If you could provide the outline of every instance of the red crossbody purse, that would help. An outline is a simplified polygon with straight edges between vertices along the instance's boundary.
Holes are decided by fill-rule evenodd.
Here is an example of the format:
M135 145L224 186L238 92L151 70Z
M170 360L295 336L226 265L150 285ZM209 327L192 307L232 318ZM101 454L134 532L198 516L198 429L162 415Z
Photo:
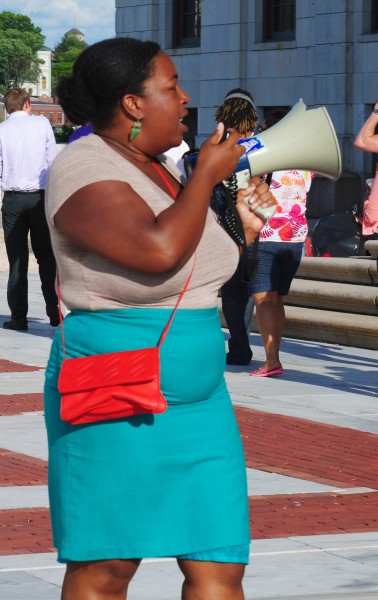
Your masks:
M159 351L166 336L180 302L188 286L195 263L186 282L168 322L164 329L157 346L135 350L116 352L76 358L66 358L65 351L63 321L61 321L62 340L64 357L58 381L58 389L61 394L61 404L60 415L62 420L74 425L133 416L138 414L161 413L167 409L167 402L160 389L160 356Z
M135 350L108 353L85 357L67 359L66 355L60 293L59 277L57 275L57 284L60 313L63 353L64 357L58 381L58 389L61 394L61 406L60 413L61 419L73 425L123 418L143 414L156 414L166 412L167 402L160 389L160 348L167 334L177 309L189 284L193 272L195 260L195 255L192 270L181 292L174 309L162 333L157 346ZM155 166L172 193L172 188L159 169Z

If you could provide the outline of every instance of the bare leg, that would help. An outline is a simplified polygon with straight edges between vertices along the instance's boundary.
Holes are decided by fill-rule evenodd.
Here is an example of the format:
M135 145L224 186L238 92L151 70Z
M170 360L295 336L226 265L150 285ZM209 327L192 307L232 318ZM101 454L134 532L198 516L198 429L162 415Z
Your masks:
M267 371L275 369L281 365L279 355L280 345L285 325L285 311L282 297L275 292L263 292L254 294L254 298L256 309L256 315L260 333L264 347L266 356L265 363L260 366Z
M245 569L245 565L241 564L225 563L207 562L187 560L179 560L178 563L185 577L185 579L182 590L182 600L244 600L245 597L243 592L242 581Z
M128 586L140 563L140 560L109 560L85 562L73 562L68 564L63 586L61 600L126 600Z

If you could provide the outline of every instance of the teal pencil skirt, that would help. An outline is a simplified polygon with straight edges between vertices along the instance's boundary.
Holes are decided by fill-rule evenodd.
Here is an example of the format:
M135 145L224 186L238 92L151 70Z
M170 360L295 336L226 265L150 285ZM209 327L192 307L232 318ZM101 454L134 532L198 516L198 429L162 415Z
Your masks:
M218 311L218 309L178 310L161 350L161 386L168 403L168 411L159 415L144 415L112 421L76 426L68 425L59 418L60 396L57 390L57 381L62 360L62 348L60 332L54 338L46 371L45 390L45 412L49 449L49 493L54 544L58 551L58 560L62 562L153 557L176 557L224 562L248 563L250 539L245 465L242 445L230 398L224 381L225 347ZM156 345L171 311L167 309L123 309L112 311L73 311L63 320L67 357L133 349Z

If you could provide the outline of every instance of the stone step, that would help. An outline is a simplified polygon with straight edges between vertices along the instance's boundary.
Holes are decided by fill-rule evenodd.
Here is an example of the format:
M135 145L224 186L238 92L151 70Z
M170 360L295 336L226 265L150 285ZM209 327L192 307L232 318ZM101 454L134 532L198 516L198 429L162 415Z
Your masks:
M370 315L358 315L342 312L330 311L308 308L289 306L285 307L286 316L285 337L325 342L349 346L352 346L375 350L378 350L378 318ZM255 319L253 319L253 331L258 331Z
M292 283L290 292L285 301L286 305L353 313L356 314L370 315L378 317L378 287L335 282L304 279L299 279L295 278Z
M371 257L377 259L378 255L378 240L369 240L364 244L364 248L370 253Z
M367 315L355 315L357 314L293 306L285 306L286 319L284 337L307 340L358 347L367 349L378 350L378 317ZM222 327L227 328L221 307L221 301L219 297L218 305ZM252 320L252 332L259 334L255 313Z
M372 286L373 285L378 286L378 276L376 259L364 257L351 257L347 258L327 257L303 257L295 278L327 281L331 281Z

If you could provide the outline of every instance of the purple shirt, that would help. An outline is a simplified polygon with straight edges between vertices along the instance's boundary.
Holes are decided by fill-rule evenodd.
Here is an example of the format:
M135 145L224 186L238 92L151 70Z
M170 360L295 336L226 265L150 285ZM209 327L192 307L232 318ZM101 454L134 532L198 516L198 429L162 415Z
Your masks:
M72 133L68 140L68 143L70 143L80 138L80 137L88 135L93 132L93 128L91 124L89 124L81 126Z

